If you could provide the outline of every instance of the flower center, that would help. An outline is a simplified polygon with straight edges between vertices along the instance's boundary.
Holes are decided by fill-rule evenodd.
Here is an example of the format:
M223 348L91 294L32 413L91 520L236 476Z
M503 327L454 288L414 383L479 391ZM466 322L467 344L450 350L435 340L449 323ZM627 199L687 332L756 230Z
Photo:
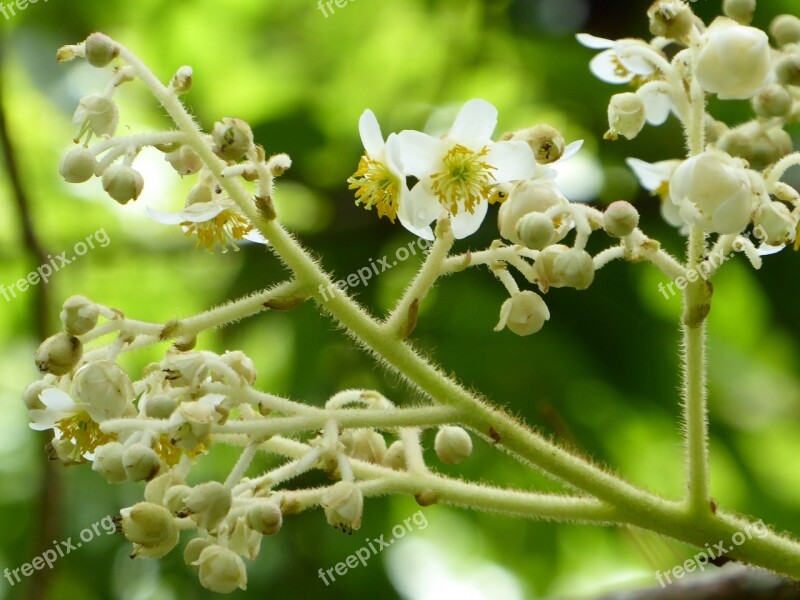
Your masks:
M185 236L197 235L197 245L211 251L218 243L221 247L223 252L227 252L228 248L231 247L238 252L238 247L235 242L244 238L253 228L252 224L243 216L232 210L226 209L213 218L203 222L184 222L180 224L185 228Z
M177 465L180 461L182 455L186 454L190 459L194 459L198 456L205 453L207 450L205 444L200 444L190 451L173 444L168 434L162 434L154 440L153 449L160 458L170 467Z
M72 440L75 445L75 454L72 458L77 461L82 461L83 454L92 453L100 446L115 440L116 434L107 434L101 431L99 424L92 420L86 412L82 412L66 418L56 423L55 427L61 432L62 436L65 440Z
M397 176L392 173L387 164L377 161L365 154L360 160L358 170L348 179L349 189L355 190L356 204L363 204L367 210L371 210L373 206L376 206L379 218L385 216L394 223L397 212L399 198L400 182Z
M432 190L442 204L454 215L458 213L460 209L459 202L463 201L463 209L472 214L476 204L493 196L494 175L490 172L496 169L484 160L488 152L488 147L484 147L481 151L476 152L456 143L443 158L444 171L431 175L432 183Z

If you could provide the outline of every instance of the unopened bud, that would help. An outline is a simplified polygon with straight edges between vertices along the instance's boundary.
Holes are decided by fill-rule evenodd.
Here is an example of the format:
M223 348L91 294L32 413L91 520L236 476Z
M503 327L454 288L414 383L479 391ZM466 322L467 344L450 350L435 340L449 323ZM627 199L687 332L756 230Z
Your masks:
M456 426L442 426L436 434L434 447L436 453L440 460L446 464L453 465L460 463L471 455L473 447L471 438L467 431L460 427Z
M654 35L674 40L682 40L688 36L694 24L694 14L687 4L680 0L656 0L646 12L649 19L650 32Z
M800 18L794 15L788 14L784 14L776 17L772 22L769 28L770 32L778 45L783 46L790 44L800 43Z
M240 556L228 549L217 545L210 545L203 550L194 565L199 567L199 579L202 586L216 593L230 593L237 589L246 590L247 577L244 563Z
M520 220L526 215L533 212L543 213L550 208L567 202L565 198L551 182L540 180L527 180L514 185L506 201L502 204L498 213L498 226L501 236L517 244L524 244L518 234L517 226Z
M123 534L130 542L144 546L157 546L169 540L176 529L175 520L168 510L162 506L146 502L141 502L131 507L121 510Z
M188 194L185 202L185 206L188 207L194 204L201 203L208 203L212 201L212 191L210 187L202 183L199 183L191 188Z
M82 145L71 149L64 154L59 165L59 173L67 183L82 183L89 180L95 175L98 164L94 154Z
M376 464L381 464L385 456L387 449L384 437L379 433L371 429L346 430L341 436L341 440L348 456Z
M184 479L173 471L168 471L150 480L145 487L144 496L145 501L160 505L164 505L164 500L167 490L174 486L184 484Z
M157 475L161 467L161 461L157 454L149 447L142 444L133 444L124 452L122 460L124 469L128 476L133 481L149 481Z
M82 98L73 116L72 122L76 132L74 138L76 142L80 140L84 134L88 132L99 137L104 136L114 136L119 120L119 113L117 105L113 99L101 94L93 94Z
M793 105L793 100L787 89L783 86L776 84L772 84L753 99L753 106L756 113L760 116L766 118L786 116L791 110Z
M790 54L780 60L776 66L775 71L778 81L785 85L800 86L800 54Z
M406 465L405 450L403 442L400 440L395 440L389 447L384 457L383 465L394 470L406 470Z
M744 25L749 25L752 21L756 6L756 0L724 0L723 9L725 15Z
M99 316L99 309L97 305L83 296L75 295L66 300L60 314L60 318L66 332L71 335L75 336L79 336L89 332L96 326Z
M184 550L184 560L187 565L193 565L198 562L202 551L213 544L210 540L202 538L194 538L188 542Z
M122 165L111 165L104 172L102 178L103 189L109 194L109 196L121 204L125 204L130 201L138 198L142 191L144 184L143 176L137 171L130 167Z
M180 94L188 92L191 88L192 84L193 71L190 66L181 66L178 70L170 82L170 86L176 93Z
M347 534L351 534L353 530L360 529L363 513L363 494L358 486L352 481L339 481L324 491L321 501L328 523L335 528L340 530Z
M555 233L555 228L551 218L542 213L532 212L524 216L517 222L516 231L517 237L525 247L536 250L541 250L553 241Z
M222 361L240 376L244 384L252 386L255 382L257 375L255 364L247 355L240 351L226 351L222 356Z
M536 160L539 164L548 164L556 161L563 155L566 145L564 138L557 129L549 125L541 124L530 128L525 129L509 134L503 135L503 140L524 141L530 145L534 153Z
M95 449L95 458L92 465L92 470L98 473L104 477L108 483L120 483L128 480L128 476L123 465L122 459L124 452L124 448L122 444L118 442L110 442Z
M248 510L246 520L248 527L264 535L274 535L282 528L282 514L279 506L270 502L265 503L261 503L253 507Z
M573 249L569 249L556 257L553 264L553 270L557 278L562 285L580 290L588 288L594 280L595 270L593 260L590 254L584 250Z
M787 206L780 202L770 202L759 207L754 214L754 220L755 230L761 234L761 241L769 245L776 246L791 243L795 239L797 224L797 219L793 217L791 212Z
M167 488L164 494L163 505L172 513L178 513L186 510L186 501L189 495L192 491L192 488L184 484L178 484Z
M273 156L268 160L267 166L273 176L277 177L281 175L291 167L292 161L288 154L282 153Z
M165 395L164 394L148 397L145 402L145 413L148 417L158 419L167 419L172 415L178 404L177 400L171 398Z
M194 150L189 145L182 145L174 151L165 154L165 160L167 160L179 175L184 176L196 173L203 166L203 162Z
M646 122L646 113L644 101L635 93L623 93L612 96L608 109L609 131L605 134L605 138L615 140L620 135L630 140L635 138L642 130Z
M616 201L609 205L604 214L604 227L607 233L613 237L623 238L631 234L637 228L639 221L639 214L631 204L625 201Z
M226 118L219 122L215 123L212 133L212 137L214 144L214 152L221 158L228 161L237 161L243 157L253 146L253 135L249 124L242 120L237 118Z
M186 506L192 514L193 518L199 527L210 531L215 529L229 513L232 502L231 491L219 482L212 481L195 486L186 499Z
M533 291L523 291L514 294L504 302L501 308L499 321L494 331L500 331L506 327L514 333L520 336L525 336L533 334L539 331L550 316L549 310L543 299Z
M84 43L86 60L93 66L97 68L102 68L106 66L119 55L120 50L118 45L107 36L101 33L92 33Z
M76 337L62 332L52 336L44 341L37 350L34 357L35 363L39 371L43 373L49 373L59 376L69 373L78 363L82 357L83 347L81 341Z

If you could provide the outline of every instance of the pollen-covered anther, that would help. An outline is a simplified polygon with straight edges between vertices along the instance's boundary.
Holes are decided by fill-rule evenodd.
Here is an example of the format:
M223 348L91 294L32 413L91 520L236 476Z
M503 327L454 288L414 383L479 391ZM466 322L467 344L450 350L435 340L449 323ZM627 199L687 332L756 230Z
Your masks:
M227 208L213 218L206 221L196 222L185 222L181 224L185 229L185 236L197 235L197 245L211 251L218 243L226 251L229 246L238 251L238 247L235 242L243 239L253 228L252 224L243 216Z
M375 205L379 217L386 217L394 223L397 213L400 190L400 180L390 169L386 163L376 160L365 154L360 159L358 170L348 179L349 189L355 190L356 204L363 204L366 209L371 210Z
M443 157L444 171L431 175L432 185L432 190L442 204L453 214L460 212L460 202L463 202L463 209L470 213L474 212L475 205L492 195L495 179L492 173L495 168L484 159L488 153L488 146L476 152L460 144L455 144Z

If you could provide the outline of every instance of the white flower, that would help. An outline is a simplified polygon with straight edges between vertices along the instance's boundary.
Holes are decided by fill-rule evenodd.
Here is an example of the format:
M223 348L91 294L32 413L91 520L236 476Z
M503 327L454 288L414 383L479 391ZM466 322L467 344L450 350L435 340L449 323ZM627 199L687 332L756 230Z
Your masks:
M730 19L719 18L711 25L703 36L701 48L694 66L694 72L700 85L708 92L716 94L722 99L743 99L750 98L766 85L770 73L771 61L771 51L767 34L756 28L741 25Z
M617 84L628 84L636 78L645 79L651 77L657 72L653 65L636 53L631 53L630 49L643 48L653 52L651 47L641 40L625 39L614 41L584 33L575 35L579 43L588 48L603 50L590 61L590 70L597 78L608 83Z
M146 207L147 214L155 221L167 225L181 225L187 236L197 235L197 245L212 251L218 244L224 253L230 247L238 251L237 242L243 240L261 244L268 244L267 240L257 231L232 200L222 197L210 201L193 203L180 212L170 213L155 211Z
M682 233L687 233L686 224L679 214L678 207L670 201L669 184L672 175L681 162L675 159L650 163L634 158L627 158L626 162L636 176L642 187L661 199L660 208L662 217L669 225L682 229Z
M732 234L741 232L749 223L753 211L756 194L750 175L743 166L742 162L719 150L708 150L686 160L677 167L670 181L670 196L672 203L679 208L680 215L688 225L702 226L706 230L722 234Z
M365 151L360 161L358 170L348 180L350 189L356 190L356 204L362 203L367 210L376 207L379 218L386 216L394 223L397 216L398 206L402 205L404 197L409 193L400 158L399 140L396 134L392 133L385 142L377 119L371 110L366 110L360 117L359 125L360 135Z
M448 133L439 139L416 131L403 131L398 135L401 145L401 158L406 174L416 177L419 181L400 204L398 214L401 222L408 230L425 239L432 240L434 236L430 225L436 219L449 213L454 236L459 239L474 233L480 226L487 212L490 199L494 199L494 185L527 179L535 174L536 161L529 144L522 141L510 141L492 142L491 137L497 124L497 109L485 100L474 99L466 103L459 113Z

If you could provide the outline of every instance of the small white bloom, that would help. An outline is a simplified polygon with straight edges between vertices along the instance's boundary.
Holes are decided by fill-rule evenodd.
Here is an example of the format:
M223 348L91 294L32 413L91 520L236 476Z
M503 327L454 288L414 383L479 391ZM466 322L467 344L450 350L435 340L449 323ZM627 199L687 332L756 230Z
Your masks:
M750 175L740 161L723 152L716 150L709 150L686 160L677 167L670 181L670 197L673 204L678 207L681 216L687 224L702 227L706 230L722 234L732 234L741 232L749 223L754 207L756 195Z
M527 179L535 175L536 161L530 145L523 141L510 141L492 142L491 138L497 123L497 109L485 100L474 99L466 103L457 116L453 125L445 136L437 138L415 131L404 131L398 134L401 145L401 157L406 173L420 180L400 204L398 214L401 222L408 230L425 239L432 240L434 236L431 223L445 213L450 216L454 235L458 240L474 233L480 226L488 210L489 201L494 199L494 185Z
M636 176L641 186L645 189L661 199L660 210L662 217L669 225L681 229L683 234L687 232L686 224L679 214L678 207L670 201L669 183L676 168L682 163L676 159L650 163L634 158L627 158L626 162Z
M632 39L610 40L584 33L580 33L575 36L580 43L587 48L603 50L590 61L590 71L599 79L608 83L617 84L628 84L636 78L649 78L656 74L656 70L653 65L638 54L630 52L632 48L645 48L650 51L654 51L650 46L641 40Z
M766 85L770 72L772 55L767 34L756 28L741 25L730 19L718 18L711 25L703 36L701 48L694 66L694 72L700 85L708 92L716 94L722 99L743 99L750 98Z

